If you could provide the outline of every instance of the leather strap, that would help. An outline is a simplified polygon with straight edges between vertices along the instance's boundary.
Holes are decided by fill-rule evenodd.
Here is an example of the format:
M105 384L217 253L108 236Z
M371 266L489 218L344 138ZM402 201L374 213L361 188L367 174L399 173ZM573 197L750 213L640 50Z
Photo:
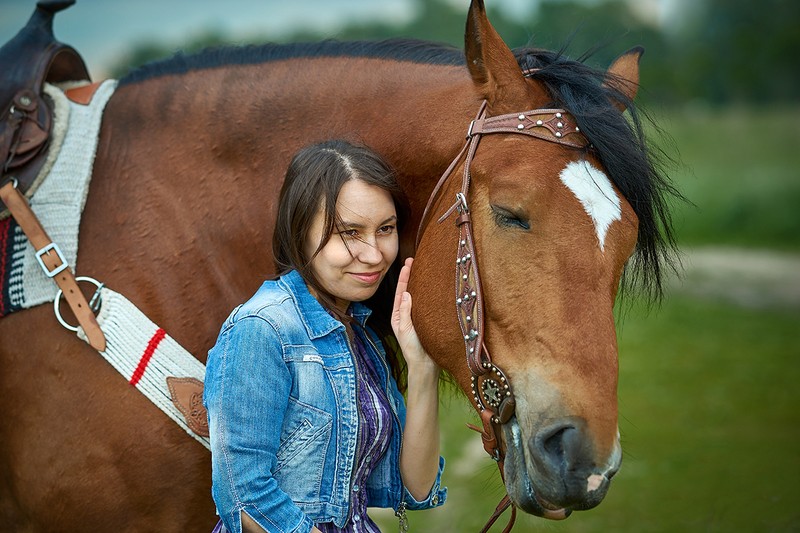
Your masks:
M65 96L72 102L83 105L89 105L95 93L103 82L104 81L100 81L72 88L64 91Z
M65 261L58 248L49 237L25 198L16 188L14 182L9 181L0 188L0 197L7 207L35 250L37 256L47 276L53 278L59 287L87 337L89 344L98 351L104 351L106 346L105 337L97 322L96 318L79 287L72 271Z
M470 131L471 135L480 135L494 133L508 133L521 134L575 148L583 149L589 146L589 142L581 132L574 118L565 109L537 109L517 113L513 113L489 117L480 117L471 124Z
M483 533L487 533L491 527L507 508L511 507L511 516L509 522L504 529L502 533L509 533L513 528L516 518L516 508L511 501L509 496L507 494L498 504L495 510L487 523L480 532Z

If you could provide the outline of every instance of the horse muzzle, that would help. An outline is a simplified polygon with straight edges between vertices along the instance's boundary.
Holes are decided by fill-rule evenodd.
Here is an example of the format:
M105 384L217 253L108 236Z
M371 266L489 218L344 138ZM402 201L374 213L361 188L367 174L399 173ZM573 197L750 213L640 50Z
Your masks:
M591 437L582 421L571 418L559 420L537 429L532 437L525 438L515 416L502 429L506 447L504 471L507 491L513 503L527 513L550 519L565 519L575 510L588 510L598 505L604 498L609 488L611 479L618 470L621 462L621 449L617 438L614 443L609 459L602 464L598 464Z

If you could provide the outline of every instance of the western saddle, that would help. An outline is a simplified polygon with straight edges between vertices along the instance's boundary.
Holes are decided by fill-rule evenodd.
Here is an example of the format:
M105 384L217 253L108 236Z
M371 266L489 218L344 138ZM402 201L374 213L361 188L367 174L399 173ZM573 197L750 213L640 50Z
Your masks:
M15 179L19 190L24 194L30 189L46 159L47 149L53 122L52 102L42 94L45 82L56 84L69 81L91 81L84 61L75 49L56 40L53 33L53 20L56 13L74 4L76 0L40 0L31 18L15 37L0 48L0 70L3 74L0 90L0 186ZM7 207L0 201L0 214Z

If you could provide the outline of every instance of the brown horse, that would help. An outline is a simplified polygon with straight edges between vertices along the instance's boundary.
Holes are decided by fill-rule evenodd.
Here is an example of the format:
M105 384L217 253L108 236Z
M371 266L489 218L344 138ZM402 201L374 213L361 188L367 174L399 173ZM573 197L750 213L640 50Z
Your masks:
M566 108L587 141L578 147L513 133L485 135L471 162L468 198L484 305L483 343L514 389L516 411L499 429L507 490L513 503L529 513L557 518L600 503L621 460L617 420L617 349L612 309L627 263L656 285L668 228L663 196L670 188L652 162L637 121L622 117L637 92L639 48L623 56L605 73L553 53L529 49L512 53L488 22L482 0L473 0L467 18L466 53L431 43L400 41L250 47L209 51L146 66L123 79L107 105L88 198L81 223L77 274L95 277L126 296L202 362L226 315L272 274L271 229L283 173L292 154L303 144L341 136L373 146L393 163L410 198L412 216L402 240L402 255L416 257L411 286L416 325L427 349L470 396L471 381L455 303L454 271L459 236L452 218L436 222L456 200L463 160L436 194L417 249L414 236L437 180L462 147L468 127L485 99L488 117L543 108ZM38 306L0 319L0 518L16 531L206 531L216 523L210 489L210 453L154 407L91 348L57 325L50 306Z

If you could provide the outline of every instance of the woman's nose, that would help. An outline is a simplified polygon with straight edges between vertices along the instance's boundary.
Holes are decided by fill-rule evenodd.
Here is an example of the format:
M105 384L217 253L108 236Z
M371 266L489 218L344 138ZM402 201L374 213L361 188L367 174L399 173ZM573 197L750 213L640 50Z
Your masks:
M381 262L383 258L383 255L378 245L377 240L374 238L369 238L359 243L359 247L357 257L361 262L368 264L377 264Z

